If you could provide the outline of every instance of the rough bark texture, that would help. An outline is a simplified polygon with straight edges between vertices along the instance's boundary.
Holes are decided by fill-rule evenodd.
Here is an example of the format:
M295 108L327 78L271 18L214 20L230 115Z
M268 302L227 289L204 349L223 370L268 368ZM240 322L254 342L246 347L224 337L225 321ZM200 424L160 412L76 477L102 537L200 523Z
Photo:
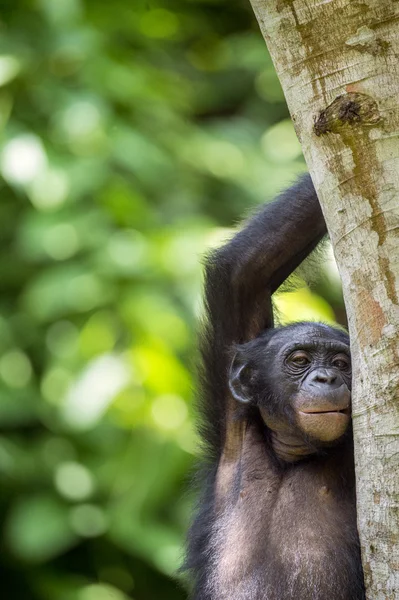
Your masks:
M341 276L348 315L354 368L353 416L356 453L358 521L368 600L397 599L399 592L399 329L398 287L399 275L399 2L391 0L251 0L257 18L275 64L308 165L322 204Z

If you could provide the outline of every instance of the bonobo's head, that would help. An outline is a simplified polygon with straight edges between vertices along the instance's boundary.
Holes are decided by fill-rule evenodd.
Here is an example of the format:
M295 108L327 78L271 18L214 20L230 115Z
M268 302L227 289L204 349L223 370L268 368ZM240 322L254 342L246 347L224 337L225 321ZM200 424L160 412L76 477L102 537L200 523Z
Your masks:
M351 366L348 334L342 331L319 323L298 323L285 327L269 330L254 340L238 347L231 366L229 383L232 394L239 402L252 404L258 407L263 420L270 430L287 443L287 439L294 440L302 439L317 447L329 445L339 440L346 431L350 421L351 377Z

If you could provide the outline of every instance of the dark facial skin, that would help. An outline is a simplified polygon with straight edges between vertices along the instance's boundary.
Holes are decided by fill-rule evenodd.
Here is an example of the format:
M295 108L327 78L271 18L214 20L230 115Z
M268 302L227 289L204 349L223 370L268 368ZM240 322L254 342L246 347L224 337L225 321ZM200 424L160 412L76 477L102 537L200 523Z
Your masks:
M351 367L349 343L346 333L321 324L305 323L282 329L278 329L238 349L231 369L230 386L239 402L256 404L264 422L272 433L274 450L280 458L289 462L294 462L320 448L337 443L345 433L350 422ZM263 376L267 371L267 379Z

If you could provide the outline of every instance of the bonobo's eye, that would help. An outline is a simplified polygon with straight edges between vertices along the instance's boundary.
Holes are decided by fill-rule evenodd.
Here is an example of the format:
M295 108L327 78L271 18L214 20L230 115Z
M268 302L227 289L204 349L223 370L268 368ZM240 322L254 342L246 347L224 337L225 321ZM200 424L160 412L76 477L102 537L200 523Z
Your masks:
M350 358L346 355L342 353L337 355L333 358L332 364L337 368L343 371L349 371L351 367L351 365Z
M294 352L288 356L287 361L293 365L299 367L304 367L310 364L311 360L309 354L301 350Z

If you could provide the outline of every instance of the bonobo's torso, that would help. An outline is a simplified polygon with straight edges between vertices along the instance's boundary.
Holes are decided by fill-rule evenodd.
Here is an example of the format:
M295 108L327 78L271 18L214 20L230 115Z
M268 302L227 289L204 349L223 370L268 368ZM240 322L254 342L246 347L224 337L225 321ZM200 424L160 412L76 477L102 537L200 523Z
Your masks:
M217 509L212 545L214 566L209 575L206 598L220 600L364 600L356 523L354 478L350 440L323 457L312 457L292 465L278 466L265 446L259 443L259 433L254 426L246 435L242 460L236 467L235 487L221 503Z

